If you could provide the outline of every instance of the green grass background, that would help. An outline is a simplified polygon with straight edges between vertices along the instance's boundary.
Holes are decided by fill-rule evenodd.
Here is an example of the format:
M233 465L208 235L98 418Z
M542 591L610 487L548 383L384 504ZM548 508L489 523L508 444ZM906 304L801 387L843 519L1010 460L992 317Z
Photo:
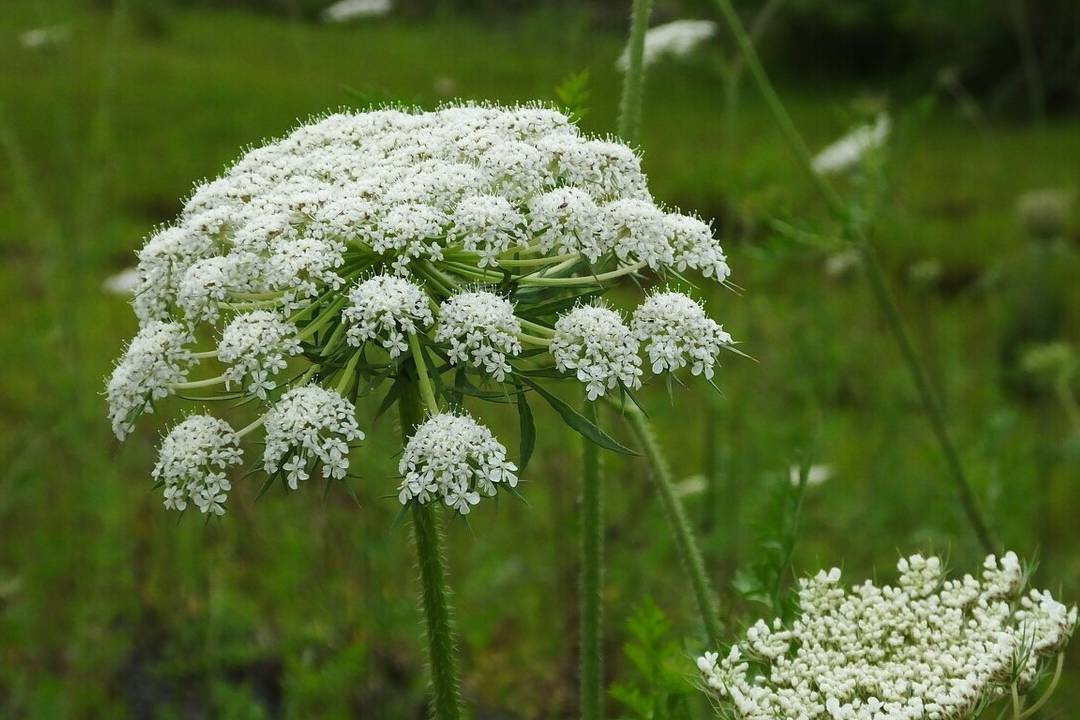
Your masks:
M378 397L359 409L369 440L357 455L359 508L346 494L309 485L294 493L272 492L255 504L256 482L238 483L225 520L208 524L164 512L148 477L162 420L150 416L121 448L106 422L101 383L136 323L124 300L101 292L102 279L126 267L151 227L174 216L194 181L214 175L247 144L282 133L312 113L359 102L351 87L434 105L447 95L508 101L548 98L567 75L588 68L592 95L583 125L592 132L613 130L620 79L613 67L622 36L592 29L579 16L537 12L488 22L443 17L324 27L238 12L109 13L72 3L18 1L0 11L0 656L0 716L36 718L250 718L423 717L424 663L407 526L395 523L397 433L391 416L371 423ZM648 79L642 146L653 189L662 200L719 219L740 292L712 292L709 307L757 361L730 359L718 377L719 397L695 383L669 397L661 386L642 393L679 478L701 473L706 447L718 452L720 479L713 524L703 535L706 558L733 629L764 610L746 606L731 591L733 572L758 557L770 497L801 459L831 465L834 477L808 492L794 564L801 573L840 564L852 581L875 572L888 579L899 552L938 551L958 570L975 570L980 559L900 357L858 273L834 278L823 271L829 250L777 233L777 220L826 238L834 231L749 86L737 111L735 147L725 150L722 91L708 61L660 64ZM912 112L933 89L897 91L886 81L805 81L789 70L779 83L797 124L815 149L845 131L860 107L887 101L902 122L886 164L874 233L893 286L945 402L963 458L994 527L1009 549L1041 559L1035 581L1075 601L1080 593L1078 445L1051 393L1016 377L1011 354L1029 338L1077 340L1080 294L1076 223L1055 247L1038 249L1016 221L1015 198L1031 188L1080 186L1080 121L1060 117L1040 127L972 120L942 96L925 115ZM577 441L550 412L538 408L539 438L521 502L490 504L450 528L448 544L462 646L465 696L479 718L571 718L576 706L575 520ZM672 619L672 638L692 653L702 650L693 602L641 461L610 457L607 464L607 674L615 681L630 672L620 650L629 613L649 597ZM69 42L36 52L19 46L18 32L53 21L71 23ZM1080 695L1080 654L1073 652L1057 703L1041 717L1067 717ZM929 286L911 282L909 267L927 258L941 262L942 278ZM516 447L516 421L483 410L508 447ZM877 185L851 181L843 192L868 203ZM707 402L719 408L719 424L707 439L703 421ZM700 494L684 498L695 519L709 514ZM614 416L607 426L628 438Z

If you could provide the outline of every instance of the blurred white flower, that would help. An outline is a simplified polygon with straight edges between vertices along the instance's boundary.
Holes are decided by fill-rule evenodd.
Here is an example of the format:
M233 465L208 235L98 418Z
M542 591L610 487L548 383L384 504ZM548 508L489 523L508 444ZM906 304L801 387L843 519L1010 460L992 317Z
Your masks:
M677 20L650 28L646 33L643 52L643 65L647 67L665 56L676 57L686 57L701 44L715 35L717 31L717 24L711 20ZM616 64L618 69L624 72L628 69L629 59L628 50L624 49Z
M26 49L36 49L48 46L61 44L70 37L70 28L66 25L53 25L36 28L22 32L19 36L19 42Z
M829 277L838 278L842 277L848 274L856 268L860 262L859 251L849 248L833 253L827 257L824 266L825 272Z
M812 465L807 469L806 488L820 486L832 478L832 468L827 465ZM801 468L796 465L792 465L789 469L789 481L793 487L798 487L801 480Z
M139 286L140 280L138 269L133 267L123 270L106 278L102 284L102 288L106 293L123 296L129 296L133 294Z
M813 169L820 174L840 173L857 165L865 154L884 145L891 131L891 120L887 114L881 113L872 125L865 125L857 128L819 152L813 160Z
M392 10L393 4L392 0L340 0L323 9L321 16L324 22L331 23L340 23L359 18L384 16Z

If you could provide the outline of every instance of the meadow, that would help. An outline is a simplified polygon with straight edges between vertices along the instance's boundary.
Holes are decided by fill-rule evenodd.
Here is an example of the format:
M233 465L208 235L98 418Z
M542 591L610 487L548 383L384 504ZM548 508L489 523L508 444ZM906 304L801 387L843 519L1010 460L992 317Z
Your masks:
M148 475L163 424L151 416L121 448L108 430L102 382L136 323L124 299L102 291L104 279L128 267L151 228L174 217L195 181L215 175L244 148L327 109L398 99L431 108L451 98L556 102L569 77L588 70L583 129L613 133L621 78L613 64L626 41L621 29L597 30L574 12L539 11L484 20L441 16L326 26L236 11L173 10L158 16L19 1L0 15L0 368L0 709L0 716L35 718L253 718L424 717L426 683L409 533L396 504L398 433L392 414L382 416L353 460L363 476L351 495L313 483L287 495L237 480L228 516L210 522L164 513ZM954 498L945 466L895 343L857 268L845 259L836 226L792 160L749 81L730 122L713 61L723 52L718 43L695 61L659 63L647 78L641 146L652 190L663 201L715 220L739 289L709 291L710 308L751 358L727 357L712 389L653 386L640 394L677 476L729 629L772 611L751 588L764 579L786 589L793 578L839 564L854 579L890 569L899 555L937 551L959 570L975 569L983 555ZM1066 115L1035 124L970 114L939 88L802 76L789 70L777 74L780 92L811 147L820 148L884 106L897 118L893 138L874 166L839 185L868 218L886 273L947 412L961 457L1002 546L1039 561L1034 580L1068 602L1080 596L1080 546L1076 529L1080 437L1051 382L1023 370L1020 357L1029 344L1078 341L1080 230L1074 215L1051 240L1035 239L1017 215L1018 197L1035 189L1080 187L1080 121ZM572 718L577 708L577 437L537 404L538 445L524 477L524 502L503 498L449 524L446 545L455 592L464 696L476 718ZM705 649L700 622L641 458L606 454L605 659L611 717L707 717L706 704L693 687L691 658ZM1058 694L1036 717L1067 717L1080 699L1080 654L1073 646ZM67 43L31 51L14 40L26 28L62 21L72 28ZM791 467L828 465L832 476L791 507ZM517 418L494 413L513 452ZM633 441L613 412L603 425L628 445ZM646 715L639 698L663 698L663 710ZM369 418L382 398L362 399Z

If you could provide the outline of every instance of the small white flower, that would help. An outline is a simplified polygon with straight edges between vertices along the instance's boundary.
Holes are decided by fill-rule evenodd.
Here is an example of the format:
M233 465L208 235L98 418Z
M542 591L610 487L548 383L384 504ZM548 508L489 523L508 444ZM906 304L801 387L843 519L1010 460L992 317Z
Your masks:
M496 494L497 486L504 484L512 488L517 486L516 465L506 459L506 450L486 428L467 415L443 413L433 416L417 428L408 441L399 463L399 471L403 477L399 490L399 500L404 505L413 500L423 505L437 498L461 514L468 514L472 506L478 503L481 495L490 497Z
M731 273L726 260L726 256L708 224L697 218L676 213L666 213L664 220L673 248L675 268L681 272L687 268L700 271L705 277L712 278L719 282L724 282Z
M407 350L407 335L431 327L433 320L428 297L420 287L408 280L399 277L383 275L373 277L360 283L349 292L350 305L342 312L342 317L348 328L346 334L347 342L357 348L367 341L378 341L394 359Z
M631 328L637 338L644 343L654 373L673 372L689 365L694 375L704 374L708 379L713 376L716 357L725 346L732 344L732 338L722 327L706 315L700 304L686 295L675 292L660 292L652 295L634 311Z
M271 408L265 417L266 439L264 463L267 472L272 474L281 469L286 472L286 481L290 488L296 489L299 481L307 478L312 463L321 462L323 478L342 479L348 473L350 451L349 443L366 437L358 427L352 403L333 391L314 385L307 385L287 391Z
M580 253L595 263L609 249L603 244L601 234L601 217L599 209L587 193L579 189L570 187L556 189L533 198L529 205L529 226L531 231L540 241L540 247L546 253L554 250L559 254Z
M394 255L393 266L398 273L404 273L408 263L417 258L424 257L439 260L442 256L442 248L440 242L445 235L448 218L444 212L432 206L417 203L392 206L380 224L380 235L374 240L373 249L377 252Z
M241 463L242 456L237 437L227 422L207 415L192 415L171 430L161 443L159 460L153 471L153 478L164 485L164 506L183 512L189 501L195 504L202 513L224 515L224 504L231 486L224 473L229 467Z
M229 366L224 373L227 389L235 384L247 389L251 394L265 400L269 391L277 386L270 378L286 368L287 364L286 357L301 353L300 341L295 337L296 328L276 313L268 311L256 311L236 316L224 330L217 349L218 359Z
M550 350L560 371L574 371L578 380L585 383L589 400L594 400L621 385L632 390L640 387L641 361L638 352L639 343L618 313L603 306L584 305L571 310L557 320Z
M528 239L524 232L525 220L521 213L504 197L489 195L479 195L461 200L453 214L453 226L448 237L449 241L461 243L465 250L478 253L480 257L478 264L480 268L497 264L497 258L514 246L527 246Z
M152 402L172 394L171 385L185 381L188 368L194 361L191 353L185 346L194 340L189 332L182 324L150 321L136 334L108 380L106 393L109 406L109 415L114 433L121 441L134 429L134 422L140 414L152 412Z
M604 244L606 248L613 250L620 260L627 262L640 261L655 269L674 264L674 251L669 239L670 229L663 212L650 202L633 199L615 200L604 207Z
M806 480L806 488L815 487L821 485L828 481L832 476L832 468L827 465L812 465L807 469ZM796 464L789 467L789 482L794 487L798 487L801 482L802 474L802 468Z
M518 336L521 332L520 320L515 316L513 305L506 299L487 291L461 293L450 298L441 305L435 333L435 342L448 344L447 353L452 364L463 363L483 371L501 383L512 369L505 357L519 355L522 349Z

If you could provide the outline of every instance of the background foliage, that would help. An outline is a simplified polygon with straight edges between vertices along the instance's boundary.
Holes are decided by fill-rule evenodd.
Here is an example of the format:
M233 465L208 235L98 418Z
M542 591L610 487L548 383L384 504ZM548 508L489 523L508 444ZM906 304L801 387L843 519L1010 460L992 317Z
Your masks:
M625 13L621 5L541 5L487 15L485 5L409 6L390 18L344 26L320 26L298 2L281 12L199 3L16 1L0 15L0 301L6 310L0 331L0 628L0 714L7 718L423 717L423 658L406 527L396 524L393 418L379 419L358 457L360 502L314 487L253 501L258 488L238 485L226 521L206 524L164 513L148 479L159 428L148 421L121 451L107 430L100 382L135 322L123 299L102 292L103 279L128 266L147 231L174 216L194 180L213 175L244 146L327 108L388 96L433 105L450 96L507 101L549 98L575 74L588 70L587 130L606 133L614 127ZM899 126L887 150L844 184L844 194L879 219L874 230L892 281L946 403L966 465L1006 546L1041 560L1035 581L1075 600L1080 594L1080 543L1075 532L1080 444L1052 385L1021 370L1021 351L1034 341L1079 341L1078 225L1074 214L1052 238L1036 240L1016 217L1018 195L1047 187L1074 193L1080 182L1080 121L1067 109L1076 81L1074 48L1039 41L1040 62L1064 75L1060 103L1047 73L1048 120L1029 122L1022 90L1005 91L1021 71L1005 4L807 3L790 0L763 43L796 121L816 149L886 106ZM643 392L704 538L706 554L730 627L784 607L784 598L761 590L837 563L853 578L887 570L900 552L939 551L958 569L974 569L980 556L944 478L944 468L895 348L857 273L843 267L826 214L793 167L756 96L745 92L727 137L717 64L729 51L721 38L692 61L659 64L647 80L643 141L646 168L659 198L717 220L742 292L715 293L710 306L757 362L729 360L718 378L722 396L693 387ZM480 718L571 718L576 707L575 500L577 439L537 406L538 446L523 491L528 503L500 503L451 526L448 542L463 646L466 696ZM627 717L703 716L700 698L680 687L676 659L702 650L700 627L641 462L610 456L608 466L607 665L615 709ZM806 491L796 523L788 490L791 465L829 464L833 478ZM1075 2L1046 2L1032 18L1045 39L1075 26ZM34 50L19 45L19 32L55 22L69 25L67 42ZM1060 717L1080 699L1080 658L1074 650L1054 711ZM512 445L517 421L509 414L488 421ZM957 64L956 82L938 83L939 69ZM710 6L688 4L686 12L709 18ZM717 482L696 478L712 463ZM615 417L606 424L629 442Z

